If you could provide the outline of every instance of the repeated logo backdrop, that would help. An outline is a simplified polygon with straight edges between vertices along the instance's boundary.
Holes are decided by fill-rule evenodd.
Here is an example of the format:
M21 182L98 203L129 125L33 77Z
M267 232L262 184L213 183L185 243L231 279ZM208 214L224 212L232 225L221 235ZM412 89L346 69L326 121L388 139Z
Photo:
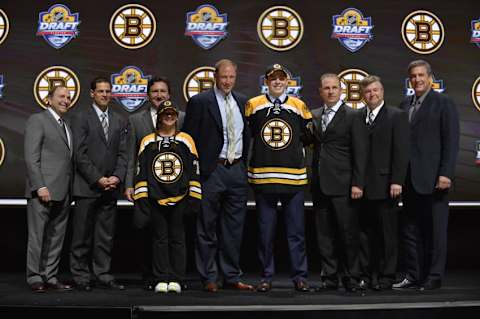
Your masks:
M338 73L341 77L342 97L351 108L366 107L360 96L359 81L370 73L380 76L384 83L387 104L396 105L413 91L407 77L406 67L411 60L422 58L432 63L434 74L434 89L449 95L455 100L460 114L461 137L455 187L451 196L451 200L480 200L480 194L480 98L480 1L460 0L450 3L431 0L411 2L396 0L372 1L280 1L230 0L205 2L181 0L174 2L156 0L122 1L43 1L25 0L20 2L0 1L0 198L22 198L24 185L23 139L24 126L28 116L45 108L48 88L62 83L68 87L72 100L72 112L82 112L90 105L89 88L91 79L100 75L111 79L113 91L112 109L125 117L145 107L147 80L156 75L166 76L172 81L173 100L184 109L188 98L213 86L213 64L221 58L230 58L239 64L236 90L250 97L265 92L263 73L267 66L276 63L284 65L290 71L289 94L300 96L311 109L321 106L318 90L319 75L326 72Z

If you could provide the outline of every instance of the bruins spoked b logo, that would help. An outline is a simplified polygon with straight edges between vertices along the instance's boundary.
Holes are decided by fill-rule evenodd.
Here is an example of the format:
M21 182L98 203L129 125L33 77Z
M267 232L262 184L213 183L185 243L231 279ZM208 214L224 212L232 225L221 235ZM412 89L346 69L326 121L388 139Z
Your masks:
M0 137L0 167L2 166L5 156L5 147L2 139Z
M445 33L443 25L440 19L432 13L428 11L419 10L411 13L403 20L401 31L403 40L407 47L413 51L420 54L430 54L438 50L441 46L444 40Z
M110 22L110 33L115 42L121 46L128 49L137 49L146 46L154 37L156 30L156 21L152 12L147 8L141 5L135 4L127 4L118 9L112 16Z
M286 148L290 143L292 139L292 129L288 123L281 119L275 118L276 119L269 120L263 127L261 131L261 136L265 144L271 148L275 150L280 150Z
M480 111L480 77L478 77L475 81L472 87L472 99L478 111Z
M76 103L79 97L80 89L80 83L78 78L72 70L62 66L52 66L42 71L37 77L34 83L33 92L37 103L43 108L47 108L48 104L47 100L50 89L58 85L66 86L70 94L71 101L70 108Z
M304 30L303 22L299 14L289 7L283 6L274 6L263 12L257 23L257 32L260 39L266 46L275 51L285 51L293 48L300 43L303 36Z
M193 96L197 94L208 90L214 87L215 81L214 76L215 68L207 66L203 66L193 70L190 74L188 74L184 81L183 90L185 100L187 101Z
M345 104L354 109L360 109L366 106L363 100L360 87L360 81L369 74L364 71L359 69L348 69L343 71L338 75L340 79L341 91L341 100L343 100Z
M5 40L9 32L9 21L7 16L4 11L0 9L0 44Z
M172 183L176 181L181 177L183 170L183 164L181 159L174 153L170 152L166 152L157 155L154 160L152 170L154 172L154 176L159 182L164 183Z

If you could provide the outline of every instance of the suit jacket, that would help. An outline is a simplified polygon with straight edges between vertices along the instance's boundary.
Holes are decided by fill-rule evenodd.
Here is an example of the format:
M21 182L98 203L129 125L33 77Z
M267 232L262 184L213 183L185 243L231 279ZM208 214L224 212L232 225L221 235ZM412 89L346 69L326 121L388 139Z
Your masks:
M369 148L366 175L366 182L364 194L365 198L370 199L385 199L390 198L390 185L395 184L404 185L408 163L409 153L409 130L408 117L407 113L395 107L391 107L384 104L371 126L367 126L368 132ZM367 106L363 111L364 122L367 115Z
M30 198L37 197L36 191L42 187L47 187L53 201L60 201L70 194L71 182L73 178L73 166L72 153L68 145L68 142L63 129L48 110L45 111L31 115L27 121L24 136L25 140L24 145L24 151L26 167L26 189L25 194L26 198ZM72 137L72 132L66 123L67 129Z
M312 111L313 119L313 130L314 146L312 164L312 193L315 194L320 188L323 193L328 196L350 196L351 186L356 186L363 188L365 184L365 172L367 156L367 141L365 124L362 120L362 113L347 106L342 104L329 124L325 132L322 132L321 123L321 116L323 113L323 107Z
M200 170L201 175L204 179L209 176L215 168L224 143L223 134L223 128L221 116L215 93L213 88L207 91L193 96L188 102L183 130L192 136L194 140L199 154ZM235 92L231 92L236 101L241 113L244 125L243 134L243 149L242 160L247 161L250 138L250 134L245 117L245 110L246 98Z
M454 102L446 95L438 93L431 89L410 124L410 162L411 182L416 191L421 194L432 194L439 176L446 176L453 180L455 167L459 146L459 121L458 114ZM400 104L400 108L408 112L413 97L408 97Z
M74 196L83 197L99 197L103 191L98 187L97 182L102 176L117 176L122 183L125 178L127 161L126 154L126 125L123 119L108 108L108 121L109 125L108 134L109 137L107 141L99 118L92 105L79 110L72 116L72 128L74 137L76 170L73 192ZM117 187L116 196L118 196L118 185Z
M134 188L134 182L135 170L140 142L145 136L150 134L155 131L150 111L150 104L147 104L142 110L129 116L128 120L127 147L127 171L125 181L125 188ZM177 129L181 131L185 116L185 112L179 110L177 125Z

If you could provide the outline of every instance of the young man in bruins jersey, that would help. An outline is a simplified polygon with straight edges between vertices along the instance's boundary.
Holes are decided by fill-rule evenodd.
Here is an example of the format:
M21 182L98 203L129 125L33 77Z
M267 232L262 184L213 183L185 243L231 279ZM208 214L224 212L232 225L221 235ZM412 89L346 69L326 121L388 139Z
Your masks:
M140 144L137 173L135 179L134 199L137 203L136 209L148 210L152 217L153 247L152 269L156 284L155 292L162 293L171 292L180 293L186 270L186 258L185 235L183 218L185 209L189 209L189 204L199 208L201 196L201 189L199 179L198 154L193 139L186 133L177 131L176 127L178 116L178 111L169 100L162 102L157 114L157 123L155 132L144 137Z
M289 77L289 72L282 66L277 63L268 68L265 74L265 82L268 87L268 93L252 98L247 102L245 110L253 138L253 148L248 170L248 179L254 191L258 216L259 233L260 240L258 248L258 255L263 268L261 281L257 287L257 292L270 292L272 279L275 271L274 260L274 242L277 217L277 205L280 200L282 206L291 261L292 272L291 276L295 290L302 292L310 291L307 281L307 261L305 245L304 206L304 186L308 183L305 163L304 146L302 141L306 134L306 127L312 116L304 102L297 98L286 94Z

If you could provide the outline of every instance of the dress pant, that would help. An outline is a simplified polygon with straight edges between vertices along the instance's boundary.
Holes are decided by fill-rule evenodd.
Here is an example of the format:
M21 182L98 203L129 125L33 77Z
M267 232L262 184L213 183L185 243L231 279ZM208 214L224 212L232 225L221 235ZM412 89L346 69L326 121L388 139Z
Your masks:
M133 222L133 227L135 239L139 244L137 251L138 251L140 257L139 261L142 280L145 283L152 283L154 280L152 268L153 258L152 254L153 250L152 233L152 224L150 203L148 200L144 201L135 201L134 205Z
M28 199L27 206L28 242L27 246L26 271L26 279L28 284L32 284L38 282L47 282L55 285L58 281L57 276L67 225L70 208L70 201L68 195L66 200L60 201L52 201L48 203L42 203L38 197Z
M74 281L78 284L84 284L90 282L92 273L96 280L106 283L114 279L111 273L111 257L114 241L115 224L116 214L116 199L112 196L111 192L104 192L99 198L91 198L79 197L75 199L75 206L72 223L72 231L73 229L70 257L70 268Z
M361 278L367 282L371 282L373 285L380 284L389 286L393 284L395 280L398 251L398 233L397 229L398 221L398 209L396 200L388 199L370 200L364 199L360 216L360 220L361 230L360 234L361 240L361 248L359 253L361 269Z
M159 205L154 199L149 199L151 210L153 242L152 250L153 262L152 266L153 274L153 278L155 282L181 282L185 280L186 264L186 248L185 239L184 212L187 206L187 199L185 198L173 206L165 206Z
M275 232L277 221L277 203L281 202L287 237L288 246L290 256L291 278L293 282L303 281L307 279L308 271L305 242L304 202L304 191L303 190L290 194L281 194L255 193L256 203L256 208L258 216L259 237L258 254L262 267L262 280L270 283L275 272L274 251Z
M201 212L197 216L196 265L203 284L218 282L221 275L226 283L237 283L243 274L240 267L240 253L246 209L248 190L247 171L243 161L239 161L229 167L219 163L207 179L201 178L202 190Z
M357 203L346 196L327 196L321 191L314 193L314 204L315 220L317 232L317 239L322 267L321 275L323 280L333 283L338 283L338 278L342 277L344 283L349 282L353 284L358 282L360 274L359 255L359 224Z
M404 210L401 218L400 239L401 248L400 253L399 269L401 273L405 274L409 279L420 283L427 280L442 280L444 276L447 256L447 236L449 209L448 202L448 191L441 191L435 190L433 194L420 194L416 192L411 182L411 177L407 173L407 183Z

